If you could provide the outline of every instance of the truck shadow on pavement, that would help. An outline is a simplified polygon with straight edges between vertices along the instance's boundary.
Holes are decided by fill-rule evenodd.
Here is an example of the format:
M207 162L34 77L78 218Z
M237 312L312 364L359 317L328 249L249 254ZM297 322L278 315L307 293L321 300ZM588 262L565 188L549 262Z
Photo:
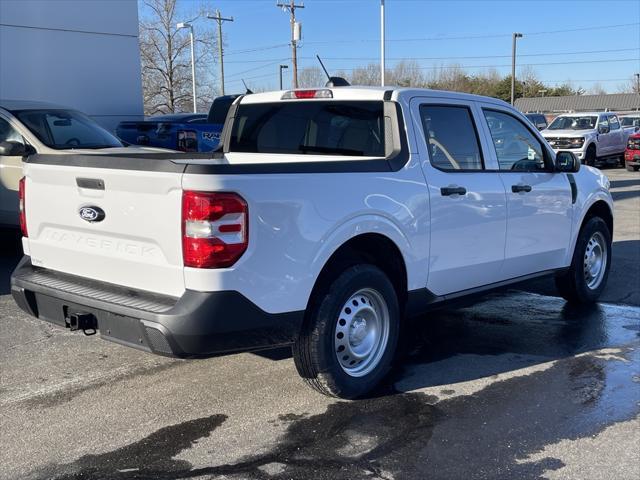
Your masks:
M229 464L215 464L216 452L211 452L211 466L195 466L173 457L213 435L226 418L220 413L163 428L137 442L104 454L86 455L69 464L50 465L30 478L45 479L182 479L186 478L281 479L457 479L504 478L535 479L564 466L563 460L554 455L553 443L596 435L610 425L632 419L639 414L640 383L637 379L637 365L640 360L638 308L604 305L575 309L558 299L517 292L508 296L495 295L476 306L452 312L439 312L419 324L410 356L375 397L358 401L335 401L323 413L311 416L290 413L264 422L286 426L277 443Z

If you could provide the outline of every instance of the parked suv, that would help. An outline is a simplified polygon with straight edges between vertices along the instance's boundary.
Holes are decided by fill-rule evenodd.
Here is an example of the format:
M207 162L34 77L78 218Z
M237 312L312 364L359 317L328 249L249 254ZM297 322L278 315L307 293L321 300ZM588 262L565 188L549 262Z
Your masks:
M510 105L492 98L420 89L339 87L260 93L236 99L228 114L222 137L223 151L207 154L170 154L111 156L70 155L62 166L58 156L36 155L27 158L21 189L24 257L12 275L11 290L17 304L32 316L74 330L98 331L103 338L159 354L188 357L292 344L297 371L314 389L329 395L353 399L370 391L389 371L405 319L458 299L544 275L554 275L561 296L572 302L595 302L604 289L610 265L613 209L608 180L599 170L581 166L571 152L554 153L531 123Z
M629 132L623 130L616 114L602 112L595 112L593 113L586 113L564 114L556 117L542 134L550 144L556 152L566 150L571 151L585 164L593 166L597 163L606 164L614 164L623 163L623 156Z

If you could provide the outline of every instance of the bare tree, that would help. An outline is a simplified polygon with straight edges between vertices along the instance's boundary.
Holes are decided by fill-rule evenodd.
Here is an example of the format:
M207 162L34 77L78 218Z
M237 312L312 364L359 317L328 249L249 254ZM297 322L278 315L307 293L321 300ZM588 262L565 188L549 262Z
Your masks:
M595 95L603 95L607 93L606 89L598 82L594 84L593 84L591 88L588 90L588 94Z
M405 87L422 87L425 83L425 79L419 64L413 60L403 60L396 64L395 66L391 71L387 72L385 76L389 84Z
M140 24L140 46L145 114L153 114L186 111L192 111L190 40L187 30L177 30L176 25L180 22L186 22L193 25L204 13L202 9L203 5L199 4L201 11L197 13L192 12L184 18L178 16L177 7L177 0L143 0L144 12ZM214 56L215 41L212 25L201 21L195 33L196 41L196 75L198 91L198 110L207 110L214 96Z
M306 88L324 86L327 80L326 76L322 70L318 67L308 67L300 70L298 74L298 79L299 87Z
M617 89L619 93L635 93L640 94L640 83L635 74L629 78L626 83L618 85Z

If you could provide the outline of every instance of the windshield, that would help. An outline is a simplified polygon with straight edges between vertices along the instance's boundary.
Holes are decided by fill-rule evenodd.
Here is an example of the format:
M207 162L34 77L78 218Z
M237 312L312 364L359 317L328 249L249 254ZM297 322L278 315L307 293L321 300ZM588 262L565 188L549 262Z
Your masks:
M236 114L231 134L230 151L260 153L359 156L385 157L383 101L295 101L284 102L240 105Z
M574 130L580 130L595 129L597 121L597 116L563 116L561 117L557 117L548 127L549 130L563 130L567 129Z
M636 126L640 126L640 117L619 117L620 122L621 126L626 127Z
M42 143L51 148L60 150L73 149L94 149L118 147L124 146L118 139L85 115L77 111L69 110L23 110L12 112Z

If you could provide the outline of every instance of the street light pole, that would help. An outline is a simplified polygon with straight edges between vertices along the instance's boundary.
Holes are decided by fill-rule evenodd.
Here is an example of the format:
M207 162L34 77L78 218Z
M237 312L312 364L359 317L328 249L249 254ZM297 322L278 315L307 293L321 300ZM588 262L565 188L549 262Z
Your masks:
M522 38L522 33L513 33L512 44L512 64L511 87L511 105L513 105L515 100L515 88L516 54L516 42L517 38Z
M197 105L196 82L195 64L194 41L194 36L193 25L186 23L182 22L177 24L177 29L189 28L190 32L191 56L192 84L193 110L194 113L197 113Z
M385 4L384 0L381 0L380 7L380 18L381 40L381 62L380 66L381 72L381 86L385 86Z
M279 66L279 82L280 90L284 89L283 88L283 81L282 70L288 68L288 65L284 65L282 64L280 65Z

